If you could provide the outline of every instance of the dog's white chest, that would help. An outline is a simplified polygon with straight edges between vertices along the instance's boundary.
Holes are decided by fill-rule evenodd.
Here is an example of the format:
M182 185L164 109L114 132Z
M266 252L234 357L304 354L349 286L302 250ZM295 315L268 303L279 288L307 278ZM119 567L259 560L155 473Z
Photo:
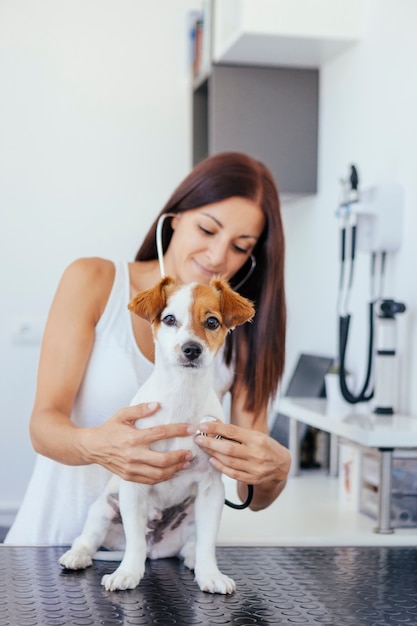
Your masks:
M155 371L138 391L131 404L138 404L144 402L159 401L160 409L152 416L148 418L142 418L136 422L136 427L140 429L172 423L187 423L193 425L196 429L204 417L209 416L224 421L224 412L216 394L212 388L203 388L207 381L200 382L199 377L191 378L187 385L175 385L174 379L163 385L159 381ZM171 450L184 448L184 443L188 439L167 439L152 447L159 450Z

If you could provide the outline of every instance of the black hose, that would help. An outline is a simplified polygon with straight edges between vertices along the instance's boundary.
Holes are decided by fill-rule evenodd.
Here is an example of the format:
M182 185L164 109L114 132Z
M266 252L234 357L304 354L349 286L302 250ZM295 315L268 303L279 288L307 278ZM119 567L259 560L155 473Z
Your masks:
M374 303L370 301L369 308L369 334L368 353L367 370L365 380L361 390L358 395L354 395L347 387L345 366L350 320L350 315L342 316L339 319L339 375L340 387L343 398L348 402L352 404L370 400L374 394L374 389L367 394L367 390L370 382L372 371L374 333Z
M247 485L248 489L248 494L246 499L244 503L238 504L233 503L226 499L225 500L225 504L231 508L239 510L247 508L250 504L253 498L253 485Z

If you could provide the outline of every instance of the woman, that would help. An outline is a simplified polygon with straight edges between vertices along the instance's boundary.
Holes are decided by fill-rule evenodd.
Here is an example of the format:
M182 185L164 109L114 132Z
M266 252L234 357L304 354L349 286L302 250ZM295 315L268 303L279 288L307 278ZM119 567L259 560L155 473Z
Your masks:
M127 312L127 303L135 293L150 287L159 279L161 268L181 282L209 282L212 275L223 275L241 294L254 301L257 312L253 323L237 328L228 338L225 349L217 362L216 389L220 397L231 390L230 424L208 423L199 427L210 435L221 435L223 439L199 436L195 439L208 453L214 466L237 481L240 498L246 498L248 484L255 485L251 508L257 510L267 507L284 488L290 465L289 451L268 436L267 411L283 372L285 327L284 269L284 242L278 195L272 176L264 165L243 154L230 152L216 155L201 162L176 189L149 231L133 263L114 264L110 261L96 258L78 259L66 269L57 290L48 318L42 343L36 395L30 425L31 439L39 456L23 503L5 542L19 544L69 544L80 531L90 502L103 490L111 471L128 480L152 484L166 480L190 465L190 454L187 450L165 453L154 452L149 447L155 440L192 435L189 425L181 424L139 430L134 427L135 421L158 410L158 404L128 406L139 385L150 374L154 357L151 327L146 321ZM162 250L159 261L155 241L158 222L162 229Z

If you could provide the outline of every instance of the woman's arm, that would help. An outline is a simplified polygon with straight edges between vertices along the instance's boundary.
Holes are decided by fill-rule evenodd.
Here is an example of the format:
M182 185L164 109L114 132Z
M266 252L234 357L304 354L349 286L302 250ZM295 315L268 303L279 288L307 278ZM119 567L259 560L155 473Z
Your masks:
M30 431L33 445L37 452L66 464L83 464L88 461L84 455L82 443L84 432L72 424L69 419L75 397L82 380L93 344L95 327L100 317L111 289L114 271L110 263L97 259L80 259L69 266L64 273L51 306L43 337L39 363L36 395L30 423Z
M251 483L254 487L254 493L250 508L254 510L260 510L269 506L279 495L285 486L291 463L289 450L268 435L267 412L266 408L261 414L256 415L244 409L245 399L245 390L241 387L239 391L235 390L232 395L231 424L227 425L220 422L203 423L199 427L201 431L216 435L220 435L224 438L220 440L210 437L197 437L195 441L212 456L211 462L217 469L238 481L238 492L241 499L245 500L247 496L247 485Z
M37 452L65 464L74 465L97 463L126 479L152 483L169 478L186 465L189 459L185 451L163 454L149 450L149 444L158 439L189 434L185 425L138 430L133 425L138 418L147 416L156 411L158 406L149 408L143 405L123 408L101 425L94 428L81 428L74 425L70 419L73 404L84 375L93 344L96 325L105 307L114 279L114 264L102 259L80 259L69 266L63 275L52 304L46 325L41 348L36 395L30 423L30 432L33 445Z
M247 494L247 484L254 484L254 495L250 509L259 510L266 508L278 497L285 487L291 463L291 457L288 449L269 436L268 421L268 413L266 407L261 414L256 415L244 409L245 394L243 390L233 398L231 410L231 423L246 431L242 443L250 451L251 457L249 462L252 469L251 473L253 482L251 483L249 477L239 480L238 491L240 498L244 500Z

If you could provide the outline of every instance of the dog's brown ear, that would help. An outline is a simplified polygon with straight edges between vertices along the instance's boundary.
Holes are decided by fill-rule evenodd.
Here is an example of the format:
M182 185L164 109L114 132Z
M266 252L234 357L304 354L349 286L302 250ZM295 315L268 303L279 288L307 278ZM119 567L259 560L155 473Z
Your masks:
M220 293L220 303L224 324L230 329L249 321L255 316L255 309L252 302L231 289L227 282L218 278L213 278L209 284Z
M132 299L128 305L128 309L151 323L154 321L165 307L169 296L172 292L175 286L175 279L169 276L166 276L159 281L156 285L151 288L144 291L140 292Z

